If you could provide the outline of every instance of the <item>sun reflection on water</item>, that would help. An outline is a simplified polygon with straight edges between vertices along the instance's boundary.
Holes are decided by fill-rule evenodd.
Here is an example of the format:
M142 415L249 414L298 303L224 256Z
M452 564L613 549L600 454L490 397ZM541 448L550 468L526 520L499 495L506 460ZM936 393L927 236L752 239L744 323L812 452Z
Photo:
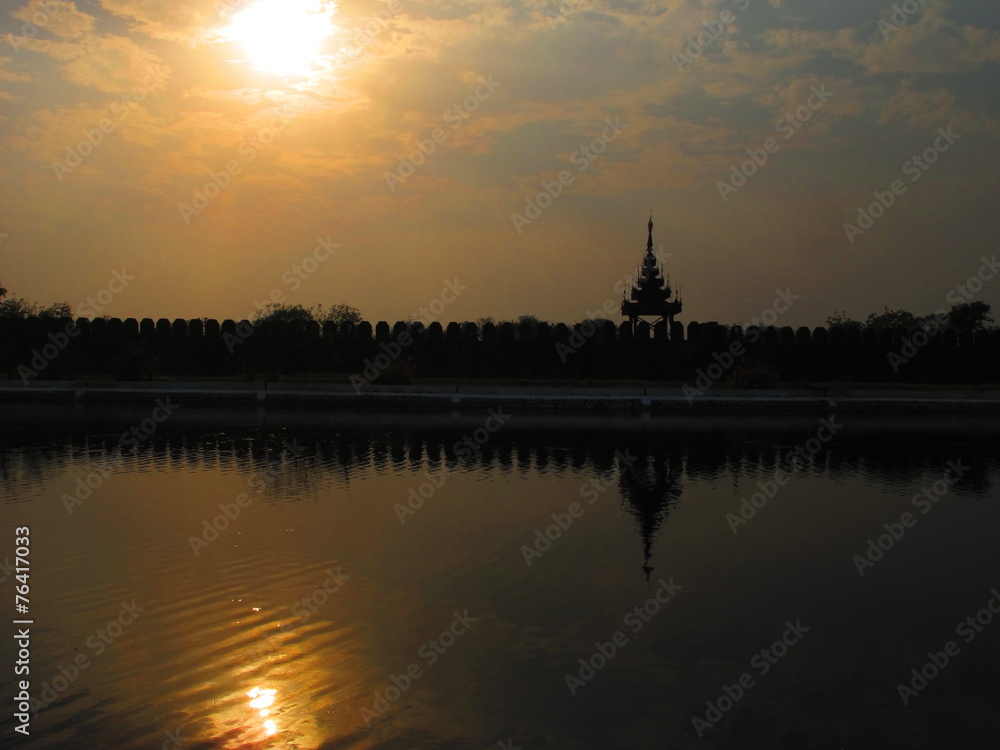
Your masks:
M267 688L255 687L247 692L247 696L251 698L250 706L259 711L259 715L263 718L270 714L270 708L274 702L277 690ZM262 725L264 730L268 736L275 734L278 730L276 722L271 719L266 719Z

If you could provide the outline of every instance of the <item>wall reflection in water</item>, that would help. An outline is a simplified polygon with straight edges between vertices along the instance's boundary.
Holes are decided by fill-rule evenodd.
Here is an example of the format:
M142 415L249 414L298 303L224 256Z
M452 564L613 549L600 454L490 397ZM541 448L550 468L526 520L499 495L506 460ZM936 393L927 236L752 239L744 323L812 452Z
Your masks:
M2 524L30 523L47 545L37 561L46 591L39 615L54 628L38 638L39 681L57 674L126 598L147 608L133 627L39 716L39 747L160 747L167 731L179 731L190 748L488 747L519 733L514 745L570 748L680 746L692 740L690 716L745 668L745 660L788 617L802 617L818 629L796 652L808 667L773 680L732 714L744 746L790 746L815 732L848 746L849 734L822 725L832 691L875 741L891 747L909 731L910 713L873 730L885 705L846 696L861 682L869 695L889 686L964 613L965 601L986 591L989 549L976 541L994 519L1000 435L967 419L887 419L841 414L834 418L846 426L818 449L791 463L787 455L816 437L824 415L674 418L513 414L508 423L470 450L463 441L483 426L487 410L448 414L181 409L132 451L121 436L149 413L141 407L15 407L0 407L0 503L8 512ZM859 579L850 559L885 522L897 519L914 489L937 478L955 459L970 467L948 497L957 511L936 511L871 578ZM563 679L662 578L675 578L684 589L579 696L569 696ZM725 523L740 497L782 472L793 474L797 486L737 537ZM252 504L198 555L187 541L226 503L260 479ZM587 512L529 567L519 549L574 501ZM466 608L478 621L438 663L422 662L420 648ZM977 701L955 670L948 701L918 716L919 731L947 731L943 717ZM369 727L360 714L413 662L422 673ZM429 475L444 484L404 524L392 508ZM917 608L927 586L936 586L940 618ZM58 498L82 487L89 497L69 514ZM954 564L926 552L962 553Z

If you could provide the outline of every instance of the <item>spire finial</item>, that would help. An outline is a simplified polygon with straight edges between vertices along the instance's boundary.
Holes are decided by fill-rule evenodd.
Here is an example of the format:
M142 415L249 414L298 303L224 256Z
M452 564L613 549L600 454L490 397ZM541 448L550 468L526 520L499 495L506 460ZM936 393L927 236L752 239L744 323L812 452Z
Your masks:
M649 230L647 245L647 253L651 254L653 250L652 229L653 231L652 208L650 211L650 216L648 224L648 232Z

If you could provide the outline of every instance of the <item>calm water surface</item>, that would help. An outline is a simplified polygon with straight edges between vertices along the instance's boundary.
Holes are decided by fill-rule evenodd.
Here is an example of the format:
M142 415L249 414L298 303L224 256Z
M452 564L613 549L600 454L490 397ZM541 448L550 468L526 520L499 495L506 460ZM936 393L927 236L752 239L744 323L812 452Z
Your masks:
M37 702L27 741L12 730L15 649L9 637L0 646L0 691L7 706L0 746L36 748L394 748L998 748L1000 681L1000 597L998 468L1000 432L989 417L884 419L843 414L824 425L818 416L662 418L511 415L500 428L483 410L449 414L327 413L182 407L160 425L150 420L150 406L0 408L0 563L13 562L15 528L30 527L31 693ZM3 620L13 621L16 579L0 570ZM804 459L784 460L798 446Z

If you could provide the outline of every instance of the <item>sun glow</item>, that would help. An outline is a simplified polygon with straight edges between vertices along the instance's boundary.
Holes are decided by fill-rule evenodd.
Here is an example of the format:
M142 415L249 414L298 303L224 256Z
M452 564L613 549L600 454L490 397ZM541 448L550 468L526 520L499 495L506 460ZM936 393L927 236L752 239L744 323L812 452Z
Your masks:
M332 3L322 0L260 0L235 16L229 26L221 32L224 38L241 44L255 69L279 75L307 75L312 69L319 56L322 42L334 32Z
M258 710L260 717L264 719L262 727L266 735L271 735L277 732L278 728L276 722L272 719L268 719L270 712L270 707L274 704L276 689L266 689L258 687L254 687L246 695L251 698L250 705L251 707Z

